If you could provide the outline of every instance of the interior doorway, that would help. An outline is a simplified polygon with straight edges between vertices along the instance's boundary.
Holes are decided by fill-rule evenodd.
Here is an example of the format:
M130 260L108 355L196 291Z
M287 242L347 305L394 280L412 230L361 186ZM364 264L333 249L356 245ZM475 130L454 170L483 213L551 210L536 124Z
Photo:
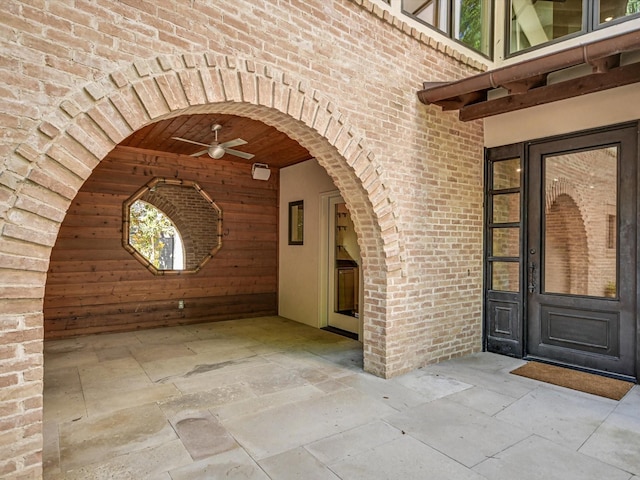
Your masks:
M323 304L323 318L320 324L335 331L349 333L358 339L361 333L361 317L360 310L362 289L361 284L361 262L360 251L354 226L345 203L339 193L326 194L323 203L323 235L326 240L322 245L322 256L324 265L322 282L326 287Z
M637 276L639 271L637 261L637 124L595 131L573 136L492 149L487 156L486 268L485 289L485 346L490 351L563 365L629 379L637 379Z

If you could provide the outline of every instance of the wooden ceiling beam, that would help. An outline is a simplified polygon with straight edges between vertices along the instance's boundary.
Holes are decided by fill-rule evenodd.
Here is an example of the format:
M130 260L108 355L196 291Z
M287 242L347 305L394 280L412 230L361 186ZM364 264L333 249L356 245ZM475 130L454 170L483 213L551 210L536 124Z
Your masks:
M508 90L509 94L522 94L526 93L532 89L540 87L545 85L547 78L548 74L541 74L539 75L533 76L519 81L508 83L503 84L502 87Z
M588 63L593 67L593 73L606 73L612 69L620 66L620 62L621 56L620 54L613 55L592 60Z
M512 95L469 105L460 109L459 118L463 121L469 121L545 104L600 91L640 82L640 62L609 70L607 73L597 73L533 89L525 95Z
M472 92L467 94L461 95L457 97L441 101L437 103L444 111L457 110L463 108L468 105L474 104L478 102L482 102L486 101L487 97L486 91L480 91L478 92Z

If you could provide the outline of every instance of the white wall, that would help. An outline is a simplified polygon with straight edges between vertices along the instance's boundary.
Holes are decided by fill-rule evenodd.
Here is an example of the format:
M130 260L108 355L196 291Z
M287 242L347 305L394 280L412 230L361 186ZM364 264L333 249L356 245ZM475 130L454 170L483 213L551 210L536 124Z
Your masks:
M284 317L319 328L319 298L320 288L319 284L320 266L319 260L320 246L320 194L336 190L334 183L323 168L314 159L280 170L280 211L279 244L279 314ZM288 202L304 200L304 245L288 245Z
M495 116L486 118L484 124L485 146L492 147L568 133L640 119L640 84L634 84L588 95L575 97L570 99Z

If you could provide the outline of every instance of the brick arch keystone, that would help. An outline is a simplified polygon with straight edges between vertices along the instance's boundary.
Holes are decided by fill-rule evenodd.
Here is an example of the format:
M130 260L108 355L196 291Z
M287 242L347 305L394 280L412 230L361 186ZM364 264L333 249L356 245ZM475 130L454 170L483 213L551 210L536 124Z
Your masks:
M365 281L365 303L365 368L373 373L388 377L392 373L386 370L386 339L382 329L373 327L385 322L386 302L380 303L379 298L391 278L403 276L403 253L390 191L383 181L383 170L372 151L367 148L365 139L334 103L306 81L268 65L245 59L207 53L170 55L137 61L86 86L60 103L59 107L45 118L28 140L16 149L8 160L4 183L15 187L2 231L0 253L12 251L3 245L14 240L30 242L40 250L26 266L43 273L67 209L81 186L101 160L119 143L132 133L149 123L184 114L211 113L226 113L249 117L276 127L307 148L333 179L350 209L361 242ZM36 296L43 297L45 278L41 276L34 286Z

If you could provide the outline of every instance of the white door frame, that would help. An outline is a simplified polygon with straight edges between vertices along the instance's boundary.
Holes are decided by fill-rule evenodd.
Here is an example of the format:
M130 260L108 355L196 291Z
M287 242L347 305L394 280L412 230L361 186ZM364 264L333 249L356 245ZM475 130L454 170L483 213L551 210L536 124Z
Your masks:
M331 298L329 291L329 275L333 273L333 269L329 267L330 259L334 258L330 253L330 248L333 244L331 237L334 233L330 227L332 214L332 205L338 202L344 202L338 190L320 194L320 200L319 231L320 235L319 242L319 307L318 311L319 315L318 322L320 329L329 325L330 302ZM363 317L362 313L363 297L363 276L360 272L359 279L359 297L358 338L362 340L363 330ZM362 272L361 265L358 271Z

